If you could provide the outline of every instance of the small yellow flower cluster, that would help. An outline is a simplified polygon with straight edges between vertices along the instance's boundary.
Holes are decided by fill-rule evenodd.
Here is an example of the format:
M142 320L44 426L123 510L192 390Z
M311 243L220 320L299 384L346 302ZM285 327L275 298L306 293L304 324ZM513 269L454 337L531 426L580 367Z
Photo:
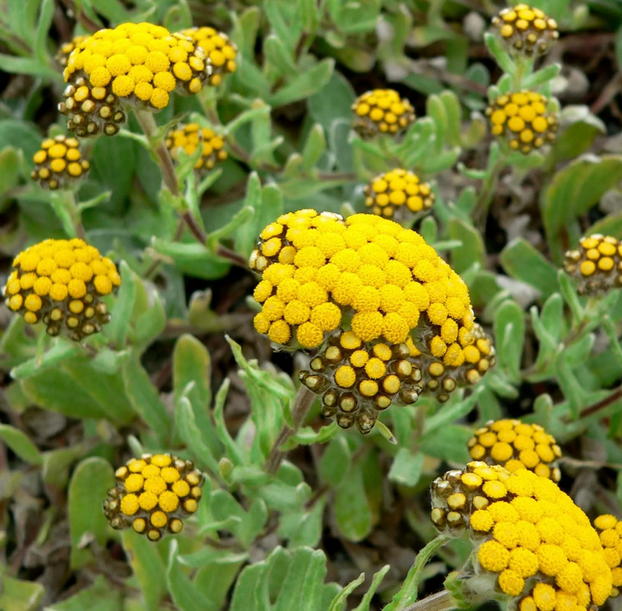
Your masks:
M486 113L491 123L493 135L508 142L510 149L519 151L524 154L529 154L532 150L540 148L547 143L551 143L555 140L558 127L558 120L557 113L547 111L548 99L539 93L525 90L521 92L508 95L501 95L486 109Z
M450 398L450 394L458 387L471 386L477 384L480 380L496 363L496 354L492 339L484 330L479 323L475 323L472 331L473 343L462 347L462 355L456 358L452 366L446 364L440 359L427 354L421 357L424 393L434 393L439 402L445 402Z
M102 29L77 45L68 59L63 78L70 85L65 92L66 101L59 105L59 111L69 117L69 126L83 127L90 123L91 115L100 112L97 102L113 99L154 111L158 111L169 105L170 93L174 91L184 94L197 94L211 74L212 68L205 52L189 38L179 33L172 34L164 27L146 23L125 23L113 29ZM110 107L115 105L111 102L107 102Z
M30 175L32 179L39 182L40 186L52 190L63 189L76 182L87 174L90 168L89 162L81 158L78 139L68 138L62 134L53 139L49 138L43 141L40 149L33 157L35 168Z
M535 424L527 424L515 419L505 419L496 421L489 421L484 427L477 429L468 443L469 453L474 460L483 461L490 465L496 464L505 467L509 472L513 473L520 469L525 468L542 477L551 479L556 482L560 482L561 474L556 462L562 455L561 450L554 437L546 432L542 426Z
M614 237L594 234L580 240L578 250L565 252L564 270L579 282L578 290L579 294L596 295L622 286L622 243Z
M355 424L361 433L366 434L373 428L379 413L393 404L403 405L415 403L421 391L421 370L409 359L415 349L410 338L404 343L390 345L382 342L363 342L351 331L345 331L331 337L327 346L310 361L309 370L301 371L300 380L305 386L322 397L322 416L335 417L339 427L348 428Z
M453 535L468 531L474 546L472 561L474 576L466 578L465 585L481 595L488 593L491 599L500 593L521 611L559 611L564 610L584 611L603 604L611 594L612 576L601 542L585 513L551 480L522 469L513 474L498 465L489 466L482 462L470 462L463 471L451 471L432 483L432 521L439 530Z
M219 86L222 82L224 75L234 73L237 68L236 59L237 47L224 33L218 32L213 28L209 27L193 27L181 31L181 34L193 40L206 54L213 68L212 74L209 79L209 84L213 86Z
M113 261L106 257L102 257L98 249L77 238L70 240L57 240L49 239L26 249L13 260L13 270L4 289L4 296L9 308L23 316L27 323L34 324L43 319L48 335L55 336L63 331L76 341L101 330L101 326L111 319L106 305L100 298L117 291L121 283L121 278Z
M376 177L365 189L365 205L370 208L372 213L389 219L402 220L403 215L395 214L407 210L413 213L429 210L433 204L435 197L428 183L421 182L418 176L412 172L398 168Z
M200 145L202 148L202 154L197 161L194 167L201 174L205 174L215 166L218 162L227 159L227 152L223 149L224 145L223 138L208 128L202 128L196 123L189 123L169 132L165 142L167 148L170 152L172 158L176 163L179 158L179 154L180 150L184 150L188 155L192 155Z
M189 460L184 460L170 454L145 454L139 459L133 458L115 472L117 485L108 491L108 495L103 504L104 513L113 528L120 529L132 527L135 532L146 535L150 541L159 541L165 532L177 535L183 528L183 520L197 511L202 492L204 476Z
M492 19L492 23L511 53L528 57L544 55L559 37L556 21L548 16L540 9L522 3L510 8L505 8L496 16Z
M594 527L598 533L603 547L607 563L611 570L613 587L611 597L616 597L620 595L620 588L622 588L622 522L612 515L601 515L596 518L593 523Z
M367 92L358 97L352 106L352 110L355 116L352 128L364 139L368 139L380 134L396 135L404 132L415 119L414 109L407 99L402 99L396 91L389 89L377 89Z
M68 42L62 44L57 52L56 59L62 67L66 67L69 57L75 48L89 37L88 35L78 35L73 38L72 41Z
M319 214L312 209L283 215L261 232L259 246L250 257L250 267L263 275L253 294L263 310L254 319L255 329L280 346L309 349L321 346L327 335L342 325L342 314L352 314L350 328L363 342L372 342L382 337L389 344L406 343L411 331L416 328L415 346L422 352L441 358L449 365L454 365L462 355L462 348L470 344L474 320L467 287L462 280L417 233L389 220L367 214L354 215L345 220L334 214Z

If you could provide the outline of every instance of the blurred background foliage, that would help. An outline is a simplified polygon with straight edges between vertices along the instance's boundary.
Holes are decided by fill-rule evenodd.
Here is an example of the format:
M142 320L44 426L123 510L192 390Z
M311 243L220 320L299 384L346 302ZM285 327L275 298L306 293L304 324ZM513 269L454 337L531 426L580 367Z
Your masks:
M550 151L510 155L493 142L483 114L491 92L508 90L510 82L483 42L491 17L504 5L486 0L268 0L219 2L178 0L0 0L0 274L4 283L13 256L31 242L66 237L66 221L55 197L29 181L33 155L46 133L63 133L64 125L56 110L64 86L55 55L60 43L107 25L146 20L174 30L207 24L227 33L239 48L238 70L219 87L190 98L178 98L155 118L162 127L190 119L223 132L229 156L197 190L190 167L179 167L188 203L209 236L206 248L187 231L177 236L177 219L148 146L134 120L117 136L86 143L93 170L76 195L88 240L119 262L123 281L109 326L85 347L48 339L0 309L0 546L1 610L52 611L285 610L381 609L399 588L418 550L435 536L428 518L427 486L444 466L462 466L468 458L466 443L476 425L505 415L543 424L564 448L563 485L586 511L618 511L622 497L622 392L610 390L622 381L621 291L596 299L578 298L572 281L558 270L565 250L575 247L580 236L599 231L622 239L622 155L621 122L622 4L616 0L533 0L559 23L561 39L524 83L558 99L561 131ZM375 432L367 438L341 431L314 416L289 443L292 453L274 478L262 468L281 427L288 419L302 357L275 353L253 330L252 274L215 253L219 242L247 258L261 229L283 212L303 208L337 212L365 211L363 188L377 173L404 166L432 183L436 198L433 211L414 226L467 281L478 320L494 333L498 366L470 393L457 393L443 406L428 398L384 415L399 444L393 446ZM198 519L179 537L154 545L132 534L111 532L101 513L101 502L113 480L112 467L136 452L170 450L191 459L209 475ZM400 142L353 138L351 104L365 90L392 87L414 105L418 117ZM438 590L446 572L464 562L470 547L453 540L422 573L421 593Z

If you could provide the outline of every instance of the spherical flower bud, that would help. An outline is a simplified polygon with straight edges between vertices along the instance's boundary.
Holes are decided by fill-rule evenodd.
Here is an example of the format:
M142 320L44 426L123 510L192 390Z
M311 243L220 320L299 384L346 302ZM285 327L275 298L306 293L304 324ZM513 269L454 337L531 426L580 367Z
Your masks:
M65 100L59 104L59 111L68 116L68 127L80 136L95 135L101 132L107 135L114 135L125 120L121 115L121 106L132 106L156 112L168 106L172 91L185 95L197 94L211 75L212 65L205 52L189 38L179 33L172 34L163 27L147 23L124 23L113 29L100 30L78 44L69 57L63 75L69 86L65 92Z
M227 159L227 153L224 149L224 141L222 136L216 134L212 129L206 128L202 128L196 123L189 123L169 132L165 142L166 146L170 152L173 160L177 163L181 149L188 155L192 155L198 147L202 147L202 153L194 167L200 175L204 175L214 168L216 164Z
M497 421L488 421L484 427L477 429L468 443L469 453L474 460L483 461L490 465L499 465L504 467L512 473L524 468L534 472L539 476L559 482L562 477L556 461L562 456L561 450L554 437L546 432L542 426L535 424L528 424L516 419L505 419Z
M398 168L376 177L370 184L365 187L365 204L373 214L398 221L406 218L408 212L413 213L426 212L432 207L435 197L428 183L420 182L419 177L412 172Z
M90 36L87 35L78 35L73 38L72 41L61 44L58 51L56 55L56 59L63 68L67 66L67 64L69 57L75 48L76 48Z
M49 239L28 248L16 256L13 262L13 269L3 290L4 300L8 307L22 316L31 325L43 320L49 335L56 336L62 333L76 341L100 331L102 326L110 321L108 309L102 298L117 291L121 283L121 278L113 261L101 255L97 249L78 238L69 240L57 240Z
M379 413L393 404L404 405L415 403L421 391L421 370L411 358L411 342L391 345L380 341L363 343L352 331L339 331L330 338L327 346L311 359L309 369L301 371L300 380L309 389L322 397L322 416L334 417L341 428L349 428L354 425L363 434L369 433L374 426Z
M488 465L480 461L469 463L464 470L450 471L432 482L432 521L440 532L452 535L468 534L473 547L473 553L461 578L463 590L479 600L499 598L522 611L552 611L559 608L585 609L603 605L612 592L612 574L603 545L584 512L552 480L541 477L524 468L512 473L498 465Z
M183 528L183 521L197 511L202 494L201 488L204 482L204 475L188 460L184 460L170 454L144 454L139 459L133 458L115 471L117 485L109 491L103 505L104 514L114 529L132 528L136 532L147 536L150 541L158 542L165 533L178 534Z
M237 48L235 44L222 32L217 32L214 28L208 27L194 27L183 30L181 33L195 42L206 54L212 66L212 73L208 80L209 84L213 86L217 86L221 84L224 76L235 72L237 68L236 60Z
M74 138L68 138L62 134L52 139L48 138L42 142L40 150L35 153L33 160L35 167L31 174L31 178L39 183L41 187L53 190L68 188L88 173L91 164L86 160L82 159L78 140Z
M397 135L403 133L415 119L414 109L407 99L402 99L396 91L389 89L376 89L367 92L357 98L352 106L352 111L354 115L353 128L362 139L368 139L380 134Z
M261 232L259 245L250 257L250 268L262 275L254 297L263 307L255 319L255 330L268 336L275 345L292 349L319 349L330 333L339 327L351 331L364 342L385 341L392 345L405 343L411 336L420 352L438 357L448 354L449 364L455 364L452 355L459 349L472 343L473 317L467 286L459 277L418 234L393 222L374 215L360 214L344 219L336 215L307 210L282 215ZM349 324L343 327L344 314ZM452 340L446 344L442 337Z
M620 595L620 591L622 587L622 521L612 515L608 514L599 516L594 520L593 525L599 535L600 540L604 550L606 562L611 570L613 587L612 588L611 597L616 597Z
M492 134L498 138L507 142L511 150L519 151L524 154L528 154L533 150L551 143L555 140L558 127L558 116L556 112L547 110L548 99L539 93L531 91L524 90L521 92L508 95L501 95L485 110L490 122Z
M505 8L496 16L492 20L492 24L509 52L514 55L521 55L527 57L536 57L546 54L559 37L556 21L548 16L540 9L522 3L510 8Z
M578 281L578 293L582 295L598 295L622 286L622 243L614 237L595 234L580 239L578 250L565 252L564 268L566 272Z
M472 343L464 346L456 342L459 332L457 323L451 319L447 319L441 327L441 334L438 339L446 345L450 343L450 347L445 352L443 358L438 358L432 355L422 355L420 359L423 378L423 393L435 395L439 402L445 402L449 399L452 392L458 388L475 386L496 363L496 352L492 339L478 323L474 323L471 333Z

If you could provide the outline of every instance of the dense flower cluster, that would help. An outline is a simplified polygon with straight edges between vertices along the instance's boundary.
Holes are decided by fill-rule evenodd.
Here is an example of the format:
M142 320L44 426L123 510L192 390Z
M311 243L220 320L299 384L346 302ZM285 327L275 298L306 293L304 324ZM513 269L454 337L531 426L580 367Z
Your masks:
M398 214L406 210L415 213L428 210L432 207L435 197L428 183L421 182L418 176L412 172L398 168L376 177L365 189L365 204L373 214L400 221L403 215Z
M486 114L489 118L493 135L508 142L510 149L519 151L524 154L529 154L532 150L537 149L555 140L558 127L558 120L557 113L547 111L548 98L536 92L525 90L521 92L508 95L500 95L486 110Z
M27 323L34 324L42 320L49 335L55 336L63 332L76 341L101 330L101 326L111 319L106 305L101 298L115 292L121 284L121 278L113 261L101 255L97 248L87 245L82 239L62 240L48 239L21 252L13 261L13 269L4 288L4 297L9 308L23 316Z
M364 139L371 138L379 134L385 134L396 135L402 133L415 119L414 109L407 99L402 99L396 91L389 89L377 89L367 92L358 97L352 106L352 110L355 116L352 128Z
M300 373L301 382L311 390L322 397L322 414L326 417L335 417L339 427L348 428L355 424L361 433L366 434L373 428L379 413L393 404L402 405L415 403L420 396L422 375L419 368L410 358L415 349L409 337L405 343L389 345L383 342L364 342L351 331L345 331L331 337L327 346L312 359L308 369Z
M202 148L202 153L194 167L201 174L207 173L210 170L219 162L227 159L227 152L223 149L224 145L224 140L211 129L207 128L202 128L196 123L189 123L169 132L165 141L165 145L170 152L171 156L174 161L178 161L180 151L184 150L187 155L192 155L200 145Z
M462 354L455 359L453 365L449 365L442 360L431 355L422 355L420 359L423 378L423 388L425 393L434 394L440 402L445 402L449 399L451 394L456 388L475 385L496 363L496 354L492 339L479 324L475 323L472 331L473 343L462 347Z
M68 128L80 136L95 135L100 132L110 135L126 120L122 115L121 103L130 104L153 111L158 111L169 105L170 93L174 91L184 94L197 94L211 74L212 68L205 52L189 38L179 33L172 34L164 27L146 23L125 23L113 29L103 29L77 44L69 58L63 75L68 85L65 91L65 101L59 104L59 111L68 116Z
M612 515L601 515L596 518L593 524L599 535L604 550L606 562L611 569L613 586L611 596L616 597L620 595L620 588L622 588L622 522Z
M78 140L74 138L68 138L62 134L53 138L46 139L42 142L40 150L35 153L33 160L35 167L31 174L31 178L38 182L40 186L52 190L63 189L86 175L90 168L89 162L81 158L81 153Z
M581 294L596 295L622 286L622 243L614 237L594 234L580 240L578 249L565 253L564 270L578 281L578 292Z
M132 527L135 532L146 535L150 541L159 541L165 532L177 535L183 528L183 520L197 511L202 492L204 476L189 460L184 460L170 454L145 455L138 459L134 457L116 471L117 485L108 491L108 495L103 504L104 513L113 528L120 529Z
M183 30L181 34L193 40L206 54L212 66L212 73L209 79L209 84L213 86L221 85L224 75L233 73L237 70L236 58L237 50L236 46L224 33L218 32L213 28L209 27L194 27Z
M544 55L559 37L556 21L548 16L540 9L522 3L510 8L505 8L496 16L492 19L492 23L511 53L528 57Z
M558 611L565 610L584 611L603 604L612 592L612 576L601 541L586 515L552 480L540 477L525 468L512 473L497 465L489 466L482 462L470 462L463 471L450 471L432 483L432 522L441 532L457 535L467 531L475 548L472 557L472 575L465 576L463 584L475 594L495 597L499 594L522 611Z
M562 455L561 450L554 437L546 432L542 426L535 424L527 424L515 419L506 419L495 421L489 421L484 427L477 429L468 444L470 455L474 460L483 461L490 465L496 464L505 467L509 472L513 473L520 469L525 468L536 473L539 477L549 478L556 482L560 482L561 474L556 462Z
M275 344L292 348L317 348L325 341L327 334L341 326L344 313L352 314L351 329L362 341L369 342L382 338L393 345L405 342L412 330L417 329L415 343L420 350L453 364L461 353L461 348L470 344L474 320L467 287L462 280L417 233L374 215L356 214L345 220L334 214L319 214L313 210L301 210L280 217L261 232L259 247L251 254L250 267L263 276L254 293L255 299L262 304L262 310L255 318L255 328L259 333L266 334Z
M70 42L63 43L60 47L58 51L56 56L56 60L62 65L60 66L66 67L69 57L75 48L89 37L88 35L78 35L73 38Z

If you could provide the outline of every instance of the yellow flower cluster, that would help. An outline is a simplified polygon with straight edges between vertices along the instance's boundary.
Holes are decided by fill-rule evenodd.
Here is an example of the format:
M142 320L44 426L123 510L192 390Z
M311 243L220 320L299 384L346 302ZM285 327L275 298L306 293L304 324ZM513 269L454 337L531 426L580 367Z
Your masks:
M208 128L202 128L196 123L189 123L169 132L165 141L166 147L170 152L172 159L177 163L180 151L184 150L188 155L192 155L200 145L202 148L202 154L197 161L194 167L200 174L204 174L213 168L218 162L227 159L227 152L223 149L224 145L223 138Z
M548 98L536 92L525 90L519 93L498 96L494 102L486 109L486 114L489 118L493 135L507 141L511 149L519 151L524 154L529 154L532 150L540 148L547 143L551 143L555 140L558 127L558 120L557 113L547 111Z
M181 34L193 40L206 53L208 58L211 63L213 70L208 83L213 86L219 86L222 82L224 75L234 73L237 68L236 60L237 50L236 46L224 33L218 32L213 28L209 27L194 27L183 30Z
M580 240L578 249L565 253L564 270L579 282L578 291L581 294L596 295L622 286L622 243L614 237L594 234Z
M428 355L421 356L424 394L434 394L439 402L446 402L454 390L459 387L476 385L480 380L496 363L496 354L492 339L479 324L475 323L473 327L472 336L474 340L472 344L462 347L462 355L456 358L452 366L445 364L441 359Z
M531 57L544 55L559 37L556 21L548 16L540 9L522 3L510 8L505 8L496 16L492 19L492 23L511 53Z
M413 340L420 351L442 359L449 365L457 364L462 355L462 348L470 344L474 320L467 287L462 280L416 232L374 215L356 214L345 220L334 214L319 214L312 209L283 215L261 232L259 245L250 257L250 267L263 276L253 295L263 310L254 319L255 329L280 346L309 349L321 346L329 333L342 326L343 314L352 315L349 327L361 341L370 342L383 338L389 344L404 343L415 328Z
M51 190L64 189L87 174L90 168L89 162L81 158L78 139L68 138L62 134L53 139L49 138L43 141L40 150L35 153L33 160L35 167L31 174L32 179L39 182L40 186Z
M422 378L420 369L410 358L415 349L410 338L404 343L390 345L382 342L364 342L351 331L344 331L330 338L328 345L311 360L308 370L301 371L300 380L305 386L322 397L322 416L335 417L339 427L346 428L356 425L360 433L367 434L373 428L379 413L393 404L403 405L415 403L421 391L420 383Z
M133 458L116 471L117 485L108 491L108 495L103 504L104 513L113 528L120 529L132 527L135 532L146 535L150 541L159 541L165 532L177 535L183 528L183 520L197 511L202 492L204 477L189 460L184 460L170 454L145 454L139 459Z
M126 104L133 104L152 111L158 111L168 106L171 92L176 91L183 94L197 94L211 74L212 68L205 52L189 38L179 33L172 34L164 27L146 23L125 23L113 29L103 29L77 44L69 57L64 73L64 80L70 85L65 92L66 101L59 105L60 112L69 116L69 123L78 127L89 122L91 115L99 111L97 102L111 99L111 95Z
M62 44L57 52L56 59L62 67L66 67L69 57L73 51L78 45L86 40L90 36L86 35L78 35L73 38L72 41L68 42Z
M110 91L110 87L91 87L86 77L78 76L74 82L66 87L63 94L64 100L58 104L58 111L67 117L66 125L68 130L80 137L96 136L101 133L108 136L114 136L127 121L127 116L118 97Z
M49 335L56 336L62 331L76 341L101 330L101 326L111 319L106 305L101 298L115 292L121 284L121 278L113 261L106 257L102 257L98 249L77 238L69 240L57 240L49 239L28 248L16 256L13 262L13 269L4 288L4 297L9 308L23 316L27 323L34 324L42 320Z
M429 210L433 204L435 197L428 183L421 182L418 176L412 172L398 168L376 177L365 189L365 205L370 208L372 213L390 219L400 220L403 215L395 214L407 210L413 213Z
M520 469L526 468L541 477L548 478L556 482L560 482L561 474L556 462L562 455L561 450L554 437L546 432L542 426L535 424L527 424L515 419L505 419L496 421L489 421L484 427L477 429L468 443L469 453L474 460L483 461L490 465L496 464L505 467L509 472L513 473Z
M364 139L371 138L379 134L385 134L396 135L404 132L415 119L414 109L407 99L402 99L396 91L389 89L376 89L367 92L357 98L352 106L354 116L353 129Z
M488 593L492 599L499 591L521 611L584 611L603 604L611 594L612 576L601 541L586 515L552 480L540 477L525 468L512 473L497 465L489 466L482 462L470 462L463 471L451 471L432 483L432 521L441 532L457 535L467 530L475 547L472 560L474 576L466 578L465 585L481 595Z
M596 518L593 523L594 527L598 533L604 550L606 561L611 570L613 587L611 597L616 597L620 595L620 588L622 588L622 522L612 515L601 515Z

